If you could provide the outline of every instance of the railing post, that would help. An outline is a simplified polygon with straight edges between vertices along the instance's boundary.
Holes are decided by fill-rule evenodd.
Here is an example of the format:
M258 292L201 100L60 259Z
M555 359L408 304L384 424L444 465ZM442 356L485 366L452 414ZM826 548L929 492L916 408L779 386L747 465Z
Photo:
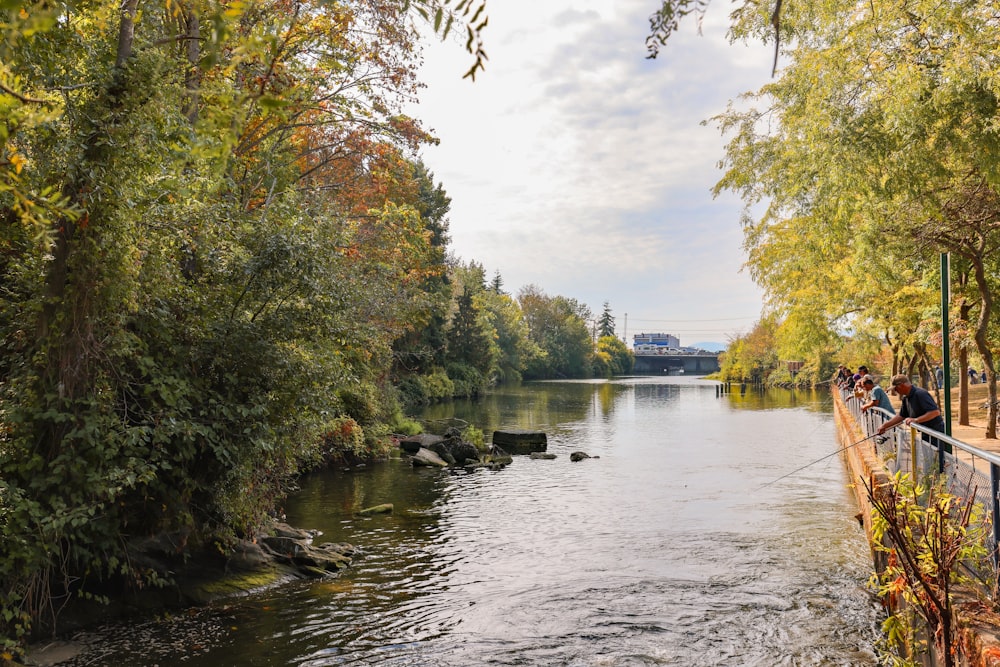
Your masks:
M992 556L995 564L1000 572L1000 465L990 462L990 477L992 509L994 548Z

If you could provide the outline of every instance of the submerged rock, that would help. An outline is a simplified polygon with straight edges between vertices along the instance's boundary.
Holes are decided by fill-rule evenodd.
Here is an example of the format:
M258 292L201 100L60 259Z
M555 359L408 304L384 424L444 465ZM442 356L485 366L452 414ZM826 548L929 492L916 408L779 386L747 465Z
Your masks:
M391 502L369 507L358 511L358 515L367 515L391 513L394 511L394 506Z
M529 454L533 452L544 452L547 448L547 436L543 431L524 430L497 430L493 432L492 444L502 446L509 452L516 454Z

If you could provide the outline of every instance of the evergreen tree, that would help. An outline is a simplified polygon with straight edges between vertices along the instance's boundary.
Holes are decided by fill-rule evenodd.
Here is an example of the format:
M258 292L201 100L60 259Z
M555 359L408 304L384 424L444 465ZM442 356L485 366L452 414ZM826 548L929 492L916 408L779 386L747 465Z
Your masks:
M615 319L611 314L610 306L608 301L605 301L603 305L603 311L598 321L598 338L609 337L615 337Z
M503 287L503 281L499 270L496 270L493 278L490 285L490 289L496 294L505 294Z

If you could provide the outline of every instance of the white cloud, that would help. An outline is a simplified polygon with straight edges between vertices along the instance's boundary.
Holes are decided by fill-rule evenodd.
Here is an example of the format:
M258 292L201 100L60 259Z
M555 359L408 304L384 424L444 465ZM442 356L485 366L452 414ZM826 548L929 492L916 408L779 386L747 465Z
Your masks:
M486 36L487 67L474 84L460 77L470 62L460 45L430 43L422 78L429 85L413 113L438 135L442 144L425 150L424 160L452 199L451 223L452 249L460 258L482 262L489 274L498 269L511 292L530 283L588 304L597 313L608 300L622 328L629 312L629 333L654 330L676 331L684 343L724 339L727 333L746 331L760 313L761 294L741 268L740 204L728 196L714 201L709 190L722 174L715 168L725 145L716 128L700 123L725 110L728 100L769 80L771 52L768 47L730 46L725 39L726 6L711 5L700 37L692 17L655 61L645 60L645 32L656 1L504 0L490 3Z

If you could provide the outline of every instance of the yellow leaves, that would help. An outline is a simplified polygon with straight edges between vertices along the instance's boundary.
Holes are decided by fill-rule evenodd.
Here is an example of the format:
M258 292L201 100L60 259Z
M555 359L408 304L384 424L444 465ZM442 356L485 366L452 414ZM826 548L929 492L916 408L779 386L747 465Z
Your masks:
M231 19L237 19L243 16L247 10L248 4L242 0L234 0L228 4L227 8L223 13L224 16Z
M16 174L21 174L23 167L26 163L26 160L23 156L16 152L14 152L8 157L8 161L13 165Z

